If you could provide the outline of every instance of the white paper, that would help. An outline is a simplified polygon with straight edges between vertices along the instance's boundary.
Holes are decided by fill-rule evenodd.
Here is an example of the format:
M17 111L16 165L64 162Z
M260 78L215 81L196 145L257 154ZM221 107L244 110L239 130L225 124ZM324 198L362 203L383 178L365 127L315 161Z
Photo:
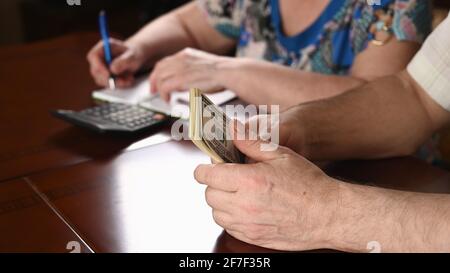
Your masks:
M170 104L163 101L157 94L152 96L149 82L147 78L138 81L134 86L130 88L111 90L105 89L94 91L92 95L94 99L115 103L119 103L139 105L145 108L159 112L176 117L180 117L186 119L189 117L189 92L172 92ZM210 94L206 94L209 99L216 105L222 105L236 97L234 92L228 90Z
M98 90L94 91L92 95L94 99L96 99L114 103L118 103L131 104L136 105L143 101L148 99L152 96L150 92L150 86L148 80L139 81L135 86L130 88L118 89L113 90L107 89Z

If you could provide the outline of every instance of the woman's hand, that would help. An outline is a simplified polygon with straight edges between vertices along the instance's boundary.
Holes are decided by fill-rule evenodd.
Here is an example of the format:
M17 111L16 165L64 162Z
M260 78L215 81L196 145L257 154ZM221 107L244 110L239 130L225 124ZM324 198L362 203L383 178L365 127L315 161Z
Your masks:
M184 91L193 87L198 88L207 93L221 91L226 88L224 82L219 77L221 72L219 66L223 62L230 61L234 58L219 56L191 48L187 48L173 55L165 58L158 62L153 71L150 78L151 89L153 93L159 92L161 97L165 100L169 102L171 92L178 91Z
M132 46L122 41L114 39L110 39L111 50L113 57L113 61L109 69L105 61L103 44L102 40L94 46L87 55L87 59L90 65L90 73L97 84L101 86L107 86L110 75L113 74L116 78L116 85L119 87L126 87L131 86L134 82L134 74L142 67L146 60L146 58L142 50L135 46Z

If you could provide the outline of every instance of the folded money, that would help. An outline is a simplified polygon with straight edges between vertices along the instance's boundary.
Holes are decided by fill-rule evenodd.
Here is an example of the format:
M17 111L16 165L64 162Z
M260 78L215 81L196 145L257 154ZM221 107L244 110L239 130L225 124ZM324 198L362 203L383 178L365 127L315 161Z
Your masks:
M189 126L189 136L193 143L201 150L208 155L215 161L219 163L245 163L245 157L234 145L231 132L231 121L221 108L212 103L206 96L202 95L201 90L194 88L190 90L190 98L189 105L190 109Z

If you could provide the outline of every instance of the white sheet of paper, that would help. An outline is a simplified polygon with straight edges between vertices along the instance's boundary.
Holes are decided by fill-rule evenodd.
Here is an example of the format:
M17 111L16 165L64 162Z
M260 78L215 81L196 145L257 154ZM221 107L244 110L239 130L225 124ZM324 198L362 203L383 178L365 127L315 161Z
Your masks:
M172 93L170 104L168 104L159 97L159 95L152 95L150 91L150 87L148 79L146 78L138 81L137 84L130 88L111 90L107 89L97 90L92 93L94 99L115 103L120 103L138 105L143 107L177 117L188 118L189 114L189 92L176 92ZM237 97L234 92L227 90L225 91L211 94L207 94L208 98L216 105L221 105Z
M120 89L113 90L107 89L98 90L94 91L92 95L94 99L97 99L105 101L114 103L118 103L131 104L136 105L145 100L151 97L150 89L148 81L142 80L132 87L128 88Z

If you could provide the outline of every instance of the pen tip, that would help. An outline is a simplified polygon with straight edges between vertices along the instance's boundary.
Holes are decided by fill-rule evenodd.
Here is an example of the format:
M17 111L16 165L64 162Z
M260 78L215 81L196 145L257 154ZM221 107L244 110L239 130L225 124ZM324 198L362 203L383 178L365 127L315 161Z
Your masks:
M99 16L104 16L106 14L105 10L101 10L99 14L101 15Z

